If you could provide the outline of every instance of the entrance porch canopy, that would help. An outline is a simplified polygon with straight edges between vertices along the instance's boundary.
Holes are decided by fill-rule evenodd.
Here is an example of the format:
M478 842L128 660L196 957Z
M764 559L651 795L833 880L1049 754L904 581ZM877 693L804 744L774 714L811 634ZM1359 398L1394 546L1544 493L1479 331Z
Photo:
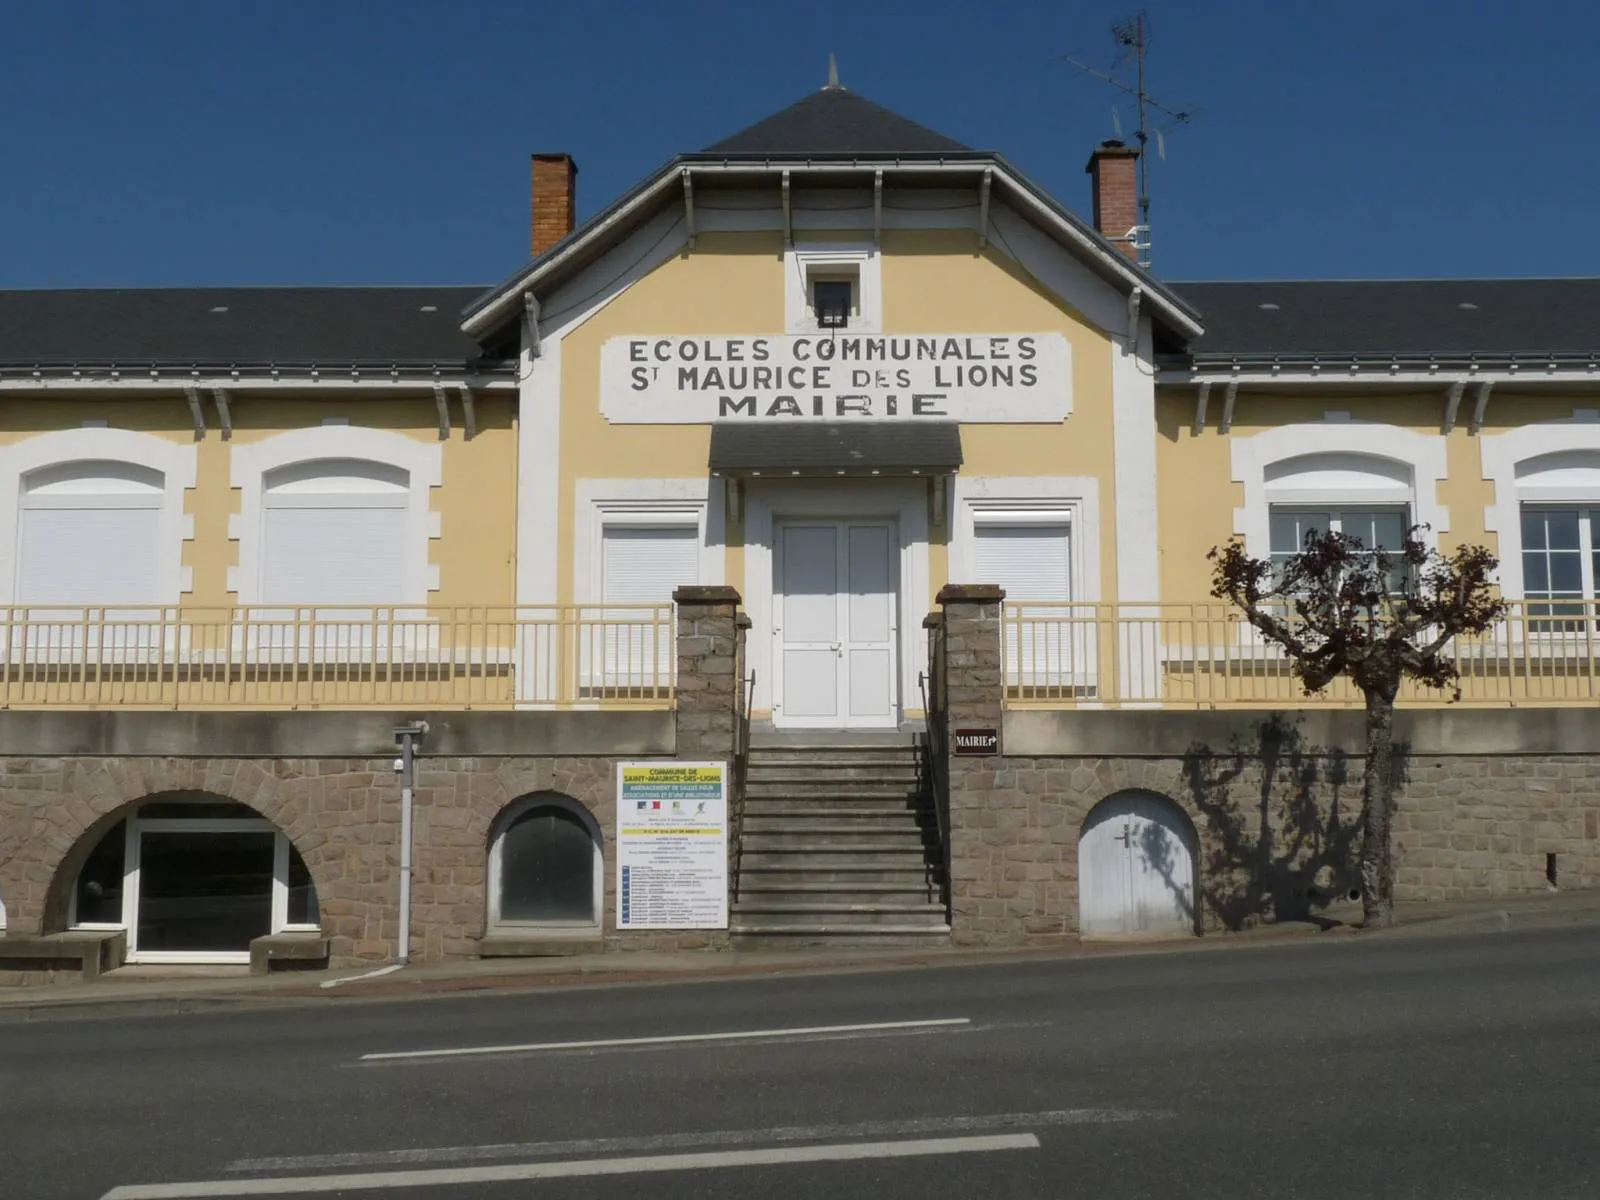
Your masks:
M955 473L963 462L959 425L953 421L886 421L761 423L723 422L713 424L708 465L712 474L732 478L763 476L835 477L840 476L942 476Z

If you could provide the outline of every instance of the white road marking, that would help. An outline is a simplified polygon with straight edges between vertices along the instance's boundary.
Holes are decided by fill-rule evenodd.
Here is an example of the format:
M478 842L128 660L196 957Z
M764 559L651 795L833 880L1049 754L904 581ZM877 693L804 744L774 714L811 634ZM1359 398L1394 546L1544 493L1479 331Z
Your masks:
M244 1159L228 1164L226 1171L248 1173L349 1169L363 1167L473 1162L579 1155L639 1153L804 1141L813 1142L846 1139L881 1139L1013 1129L1128 1123L1167 1119L1174 1115L1170 1110L1140 1109L1082 1108L1062 1110L872 1121L860 1123L672 1133L656 1135L409 1149Z
M204 1181L171 1184L125 1185L111 1189L101 1200L215 1200L226 1197L289 1195L418 1187L441 1187L530 1180L709 1170L742 1167L875 1160L1038 1149L1038 1137L1028 1133L870 1143L853 1143L667 1155L373 1173Z
M324 981L319 986L323 989L328 989L363 980L367 980L384 976L401 970L405 964L396 963L357 975L337 978Z
M969 1018L953 1018L779 1029L773 1029L648 1037L502 1045L441 1049L370 1053L360 1056L363 1062L445 1058L532 1052L591 1049L805 1037L846 1034L857 1034L970 1025Z

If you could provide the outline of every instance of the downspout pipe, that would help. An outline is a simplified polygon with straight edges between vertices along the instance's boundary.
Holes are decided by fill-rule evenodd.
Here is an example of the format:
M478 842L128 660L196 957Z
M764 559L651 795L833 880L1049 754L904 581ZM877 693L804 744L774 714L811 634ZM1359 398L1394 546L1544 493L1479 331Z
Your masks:
M411 904L413 866L413 813L416 750L429 729L426 722L416 721L395 728L395 737L400 750L400 757L396 762L401 784L401 827L398 936L396 958L399 965L408 965L410 956Z

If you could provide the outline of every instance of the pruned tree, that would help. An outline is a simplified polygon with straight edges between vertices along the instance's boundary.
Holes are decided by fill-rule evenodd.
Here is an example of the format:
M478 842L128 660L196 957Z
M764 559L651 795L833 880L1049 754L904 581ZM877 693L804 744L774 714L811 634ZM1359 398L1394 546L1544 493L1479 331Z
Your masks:
M1364 546L1359 539L1336 532L1308 531L1301 551L1276 562L1250 556L1237 539L1211 551L1213 596L1233 603L1253 628L1286 653L1292 673L1312 696L1340 678L1347 678L1365 697L1365 757L1360 868L1364 921L1368 928L1386 927L1393 921L1393 875L1391 845L1394 762L1393 712L1401 686L1407 679L1460 696L1458 671L1450 646L1457 636L1483 633L1502 617L1506 606L1492 591L1490 579L1498 560L1483 546L1464 546L1448 557L1427 547L1422 539L1426 526L1409 529L1399 550Z

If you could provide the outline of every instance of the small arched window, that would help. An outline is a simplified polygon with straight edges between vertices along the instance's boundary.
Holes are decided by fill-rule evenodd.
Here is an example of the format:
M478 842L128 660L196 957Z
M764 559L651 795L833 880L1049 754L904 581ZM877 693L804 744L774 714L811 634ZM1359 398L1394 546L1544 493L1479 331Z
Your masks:
M323 459L287 465L267 472L264 478L260 598L264 604L391 605L405 600L410 476L405 469L387 464L353 459Z
M570 797L548 791L528 797L508 809L497 826L490 853L490 926L495 927L544 927L570 929L598 929L602 910L603 872L600 830L586 810Z

